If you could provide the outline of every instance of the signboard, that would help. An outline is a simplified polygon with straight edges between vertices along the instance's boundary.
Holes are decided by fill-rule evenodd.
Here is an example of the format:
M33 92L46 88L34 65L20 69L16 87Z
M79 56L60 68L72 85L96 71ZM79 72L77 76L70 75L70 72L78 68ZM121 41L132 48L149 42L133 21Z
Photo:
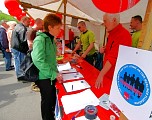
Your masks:
M151 92L152 84L152 52L135 48L128 47L124 46L120 46L119 48L119 52L117 61L115 69L114 75L109 98L111 102L113 102L122 112L129 120L152 120L152 114L151 116L152 110L152 90Z

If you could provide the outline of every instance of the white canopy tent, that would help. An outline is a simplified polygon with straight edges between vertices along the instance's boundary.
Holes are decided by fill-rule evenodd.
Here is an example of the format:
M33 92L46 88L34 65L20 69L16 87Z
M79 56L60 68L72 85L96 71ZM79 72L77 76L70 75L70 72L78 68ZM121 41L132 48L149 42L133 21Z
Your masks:
M105 12L100 11L93 3L92 0L67 0L66 9L67 7L66 13L72 15L85 18L91 20L102 23L102 17L104 13ZM121 23L126 23L130 22L130 18L135 15L140 15L144 18L147 5L148 1L149 0L140 0L135 6L125 11L120 13L121 19ZM61 12L63 13L64 9L64 5L62 4L61 6L61 4L63 0L29 0L20 0L20 2L23 2L28 3L35 6L40 6L40 7L56 11ZM40 17L43 18L46 14L46 12L39 10L41 11L34 10L36 9L30 8L32 9L28 9L29 14L34 18Z
M102 44L104 37L105 31L104 26L100 25L104 22L102 20L104 12L100 11L93 3L92 0L67 0L66 7L66 22L65 24L71 25L72 16L74 18L78 18L78 20L85 19L83 20L88 20L87 25L88 29L90 29L95 32L96 38L96 43L99 44L97 45ZM34 19L39 17L43 19L46 14L50 12L58 12L62 14L64 14L64 0L24 0L20 0L21 5L24 7L24 8ZM141 15L143 19L144 18L147 6L148 0L140 0L136 5L129 9L125 11L120 13L120 19L121 23L125 24L130 22L131 17L135 15ZM76 33L78 32L75 28L74 31ZM129 28L129 26L128 25L124 26Z

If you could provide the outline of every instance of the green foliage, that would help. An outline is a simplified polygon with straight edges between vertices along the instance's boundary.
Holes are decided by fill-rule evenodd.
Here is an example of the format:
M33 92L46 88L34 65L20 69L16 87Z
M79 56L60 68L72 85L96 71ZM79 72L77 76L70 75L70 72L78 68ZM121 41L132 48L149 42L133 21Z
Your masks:
M11 21L15 21L18 22L18 20L11 16L4 13L0 12L0 21L3 20Z

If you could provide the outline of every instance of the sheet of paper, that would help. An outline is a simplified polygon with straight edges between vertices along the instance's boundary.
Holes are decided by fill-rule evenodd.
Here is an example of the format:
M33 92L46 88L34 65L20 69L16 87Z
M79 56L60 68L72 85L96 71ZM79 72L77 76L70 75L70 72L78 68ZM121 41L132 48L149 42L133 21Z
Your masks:
M71 92L84 89L89 88L90 88L90 85L84 80L79 80L77 81L69 82L63 83L64 86L67 92Z
M90 89L87 89L79 93L75 94L62 96L61 101L62 102L65 113L68 114L72 112L73 112L83 109L88 105L92 105L96 106L99 105L99 100L95 95Z
M63 70L59 72L63 74L68 73L72 73L77 72L75 68L70 68L72 69L64 70Z
M75 120L89 120L84 117L86 116L83 116L75 118ZM100 119L97 115L97 118L93 120L100 120Z
M77 79L84 78L82 74L79 72L75 73L62 74L63 78L63 81L72 80Z
M71 69L71 66L69 62L62 64L58 64L58 66L57 67L59 72L64 70L68 70Z
M109 106L108 108L109 104L109 95L105 93L99 98L100 102L99 105L107 110L109 110Z

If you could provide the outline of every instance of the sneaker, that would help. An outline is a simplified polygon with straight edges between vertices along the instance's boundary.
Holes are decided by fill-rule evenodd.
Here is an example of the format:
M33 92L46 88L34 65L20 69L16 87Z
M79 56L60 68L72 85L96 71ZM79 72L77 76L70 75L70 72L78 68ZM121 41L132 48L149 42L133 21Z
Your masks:
M32 83L31 86L31 90L36 92L40 92L40 90L38 86L34 83Z
M17 82L28 83L30 82L24 80L24 78L20 78L22 77L16 79L19 81Z
M9 69L6 69L6 71L14 70L14 67L10 67Z

